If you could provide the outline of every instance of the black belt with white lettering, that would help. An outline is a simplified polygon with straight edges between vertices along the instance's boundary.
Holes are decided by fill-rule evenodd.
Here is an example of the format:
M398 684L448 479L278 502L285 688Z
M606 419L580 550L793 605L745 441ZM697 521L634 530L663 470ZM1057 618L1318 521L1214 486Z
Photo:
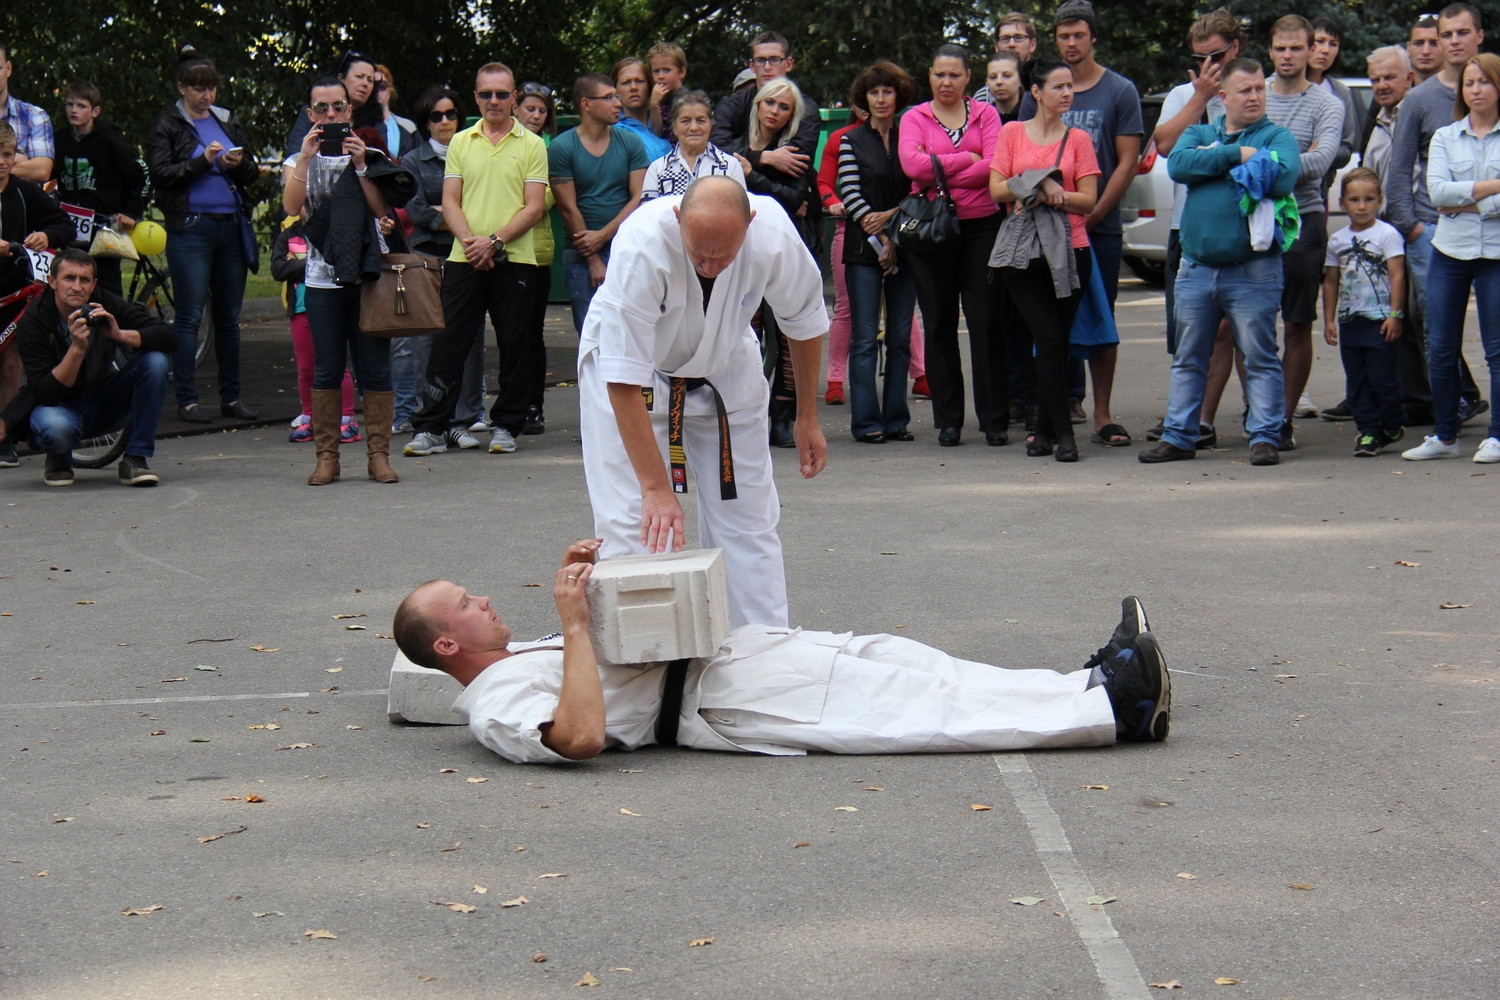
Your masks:
M719 391L707 380L700 378L684 378L667 376L670 389L668 416L670 469L673 490L677 493L687 493L687 479L682 427L686 392L706 386L711 390L717 413L719 440L719 483L721 500L732 500L737 498L727 412Z
M689 662L688 658L670 661L666 669L660 709L656 727L656 744L660 746L673 747L677 746L677 736L687 669Z

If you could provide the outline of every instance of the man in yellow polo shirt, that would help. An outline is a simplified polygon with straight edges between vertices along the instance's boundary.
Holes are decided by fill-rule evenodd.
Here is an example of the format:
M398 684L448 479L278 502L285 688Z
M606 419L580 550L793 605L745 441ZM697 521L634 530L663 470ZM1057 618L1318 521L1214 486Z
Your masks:
M536 264L530 231L543 217L548 177L547 154L542 140L525 128L512 116L517 99L512 71L501 63L489 63L478 70L474 96L482 117L478 124L455 135L448 149L441 209L445 223L456 239L445 269L442 294L446 328L434 338L425 376L424 406L412 419L415 434L403 451L408 457L442 453L459 438L453 415L461 391L464 361L481 331L487 310L494 328L500 358L499 381L492 411L490 453L513 453L528 406L545 377L545 354L541 337L526 337L531 282L546 278Z

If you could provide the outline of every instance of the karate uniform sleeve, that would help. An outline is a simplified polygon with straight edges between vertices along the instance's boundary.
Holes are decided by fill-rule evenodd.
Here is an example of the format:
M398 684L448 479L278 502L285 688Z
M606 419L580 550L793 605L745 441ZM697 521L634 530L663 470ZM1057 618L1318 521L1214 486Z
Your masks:
M666 261L667 254L682 254L667 241L653 238L661 223L653 214L638 212L627 218L614 238L606 280L597 291L586 326L592 326L597 337L599 372L605 381L631 385L651 385L656 365L654 352L657 323L662 315L672 266L687 268L686 260Z
M525 676L509 676L520 672L508 661L502 661L507 668L505 677L488 679L482 674L467 688L454 705L455 710L468 715L470 731L479 742L498 755L514 763L561 763L567 760L546 747L542 742L540 726L554 720L559 699L558 679L550 671L542 674L532 673Z
M770 206L756 206L757 214L752 226L760 226L764 218L767 224L762 231L768 238L768 261L765 297L777 319L779 330L792 340L808 340L827 334L830 324L823 296L822 274L817 263L799 237L786 214Z

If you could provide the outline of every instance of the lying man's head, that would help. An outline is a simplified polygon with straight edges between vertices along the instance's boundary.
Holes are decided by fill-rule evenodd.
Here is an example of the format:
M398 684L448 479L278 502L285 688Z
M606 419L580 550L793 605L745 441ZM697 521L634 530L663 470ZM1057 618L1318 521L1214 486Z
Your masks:
M489 665L510 654L507 648L511 638L511 629L492 607L489 598L472 595L465 589L449 581L435 580L423 584L410 593L398 607L393 624L393 635L401 652L415 664L448 673L466 685Z

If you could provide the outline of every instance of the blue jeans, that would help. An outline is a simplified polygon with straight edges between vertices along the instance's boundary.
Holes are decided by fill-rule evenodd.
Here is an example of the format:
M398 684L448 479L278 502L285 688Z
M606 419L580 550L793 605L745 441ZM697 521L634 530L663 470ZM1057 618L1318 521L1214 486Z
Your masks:
M68 456L80 440L107 432L129 415L131 426L124 453L143 458L154 456L155 434L165 398L170 362L166 354L155 351L141 351L136 353L122 369L107 376L90 395L53 406L38 406L31 412L30 425L35 446L49 455Z
M1427 339L1428 361L1436 421L1434 435L1445 441L1455 440L1459 431L1460 363L1464 324L1471 285L1475 296L1481 340L1490 374L1491 400L1500 388L1500 259L1455 259L1434 248L1431 253L1427 286ZM1500 409L1492 409L1487 437L1500 437Z
M166 254L173 285L175 320L178 348L174 356L172 378L179 407L198 402L195 380L195 352L197 333L207 300L211 297L220 399L226 404L240 400L241 387L240 354L240 314L248 275L239 218L216 220L197 214L188 214L183 231L170 235Z
M392 391L391 339L370 336L359 331L360 287L353 286L334 289L307 287L305 291L306 312L311 330L314 350L314 373L312 386L314 390L340 390L346 367L352 367L355 382L361 393Z
M564 271L565 283L570 302L575 331L581 333L595 289L589 275L587 258L571 247L564 250ZM610 255L610 247L606 246L599 255L607 266Z
M851 407L851 431L855 438L877 432L897 432L906 430L910 419L905 381L910 359L911 322L916 298L915 282L910 267L902 266L894 275L884 276L877 265L844 264L851 316L851 331L846 381ZM882 299L885 305L887 320L885 340L886 358L883 391L877 392L878 344Z
M1281 254L1274 253L1239 264L1214 267L1182 258L1173 295L1177 325L1177 349L1173 359L1163 441L1183 450L1195 450L1208 366L1221 319L1228 319L1233 329L1236 346L1243 355L1249 409L1247 425L1252 445L1262 443L1278 445L1284 410L1284 378L1277 350L1276 318L1281 298L1283 273Z

